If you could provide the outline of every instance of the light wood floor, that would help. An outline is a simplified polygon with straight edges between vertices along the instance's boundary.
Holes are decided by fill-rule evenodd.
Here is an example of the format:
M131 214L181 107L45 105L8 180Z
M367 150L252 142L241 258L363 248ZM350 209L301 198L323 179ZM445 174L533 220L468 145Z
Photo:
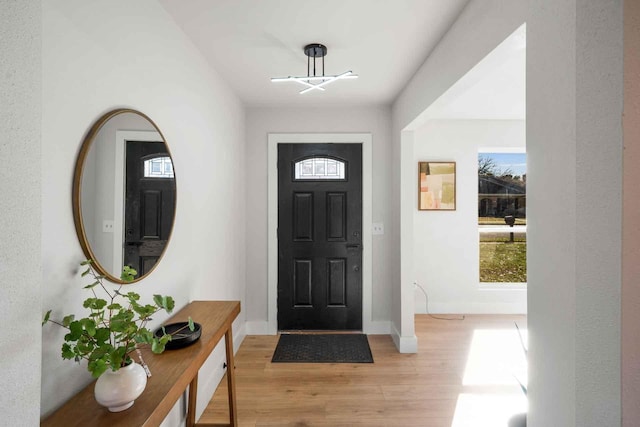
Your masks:
M498 418L503 423L508 416L497 412L517 413L527 402L516 380L526 362L515 331L514 322L526 333L526 316L469 315L462 321L437 320L425 315L416 315L416 327L419 349L418 354L399 354L389 335L369 335L369 340L375 364L322 364L270 363L278 336L246 336L235 358L238 415L240 426L419 426L434 427L493 426ZM229 422L224 378L199 422Z

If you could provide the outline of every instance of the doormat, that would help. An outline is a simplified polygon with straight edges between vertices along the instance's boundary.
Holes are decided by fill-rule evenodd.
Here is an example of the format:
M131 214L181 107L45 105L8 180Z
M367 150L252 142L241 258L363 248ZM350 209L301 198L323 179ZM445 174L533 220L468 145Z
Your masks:
M285 362L302 363L374 363L366 334L282 334L280 337L272 359L273 363Z

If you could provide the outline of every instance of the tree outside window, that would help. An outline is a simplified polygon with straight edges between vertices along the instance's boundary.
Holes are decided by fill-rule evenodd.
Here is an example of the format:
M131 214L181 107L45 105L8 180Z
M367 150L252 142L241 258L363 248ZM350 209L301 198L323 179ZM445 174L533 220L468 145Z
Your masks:
M479 274L481 283L526 283L526 153L478 153L478 218L480 257L480 270Z

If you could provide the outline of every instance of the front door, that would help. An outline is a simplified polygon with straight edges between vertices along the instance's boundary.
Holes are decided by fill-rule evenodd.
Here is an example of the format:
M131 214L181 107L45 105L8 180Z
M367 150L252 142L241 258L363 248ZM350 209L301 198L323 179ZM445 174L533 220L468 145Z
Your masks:
M278 144L278 330L362 330L362 144Z
M124 264L136 269L140 278L152 269L162 254L168 240L174 218L176 190L172 164L164 142L152 142L126 141L126 171Z

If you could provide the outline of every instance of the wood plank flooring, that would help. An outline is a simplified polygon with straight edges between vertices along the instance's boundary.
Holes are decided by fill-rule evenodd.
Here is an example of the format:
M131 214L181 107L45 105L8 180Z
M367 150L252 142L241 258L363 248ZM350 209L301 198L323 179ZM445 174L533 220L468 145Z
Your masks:
M369 335L369 340L375 364L342 364L270 363L278 336L246 336L236 356L236 382L239 425L253 427L302 426L398 426L455 427L491 425L526 406L526 400L515 378L521 375L526 363L515 330L514 321L526 334L526 316L468 315L461 321L438 320L425 315L416 315L416 327L419 349L418 354L399 354L389 335ZM224 377L199 422L211 423L228 421L226 381Z

